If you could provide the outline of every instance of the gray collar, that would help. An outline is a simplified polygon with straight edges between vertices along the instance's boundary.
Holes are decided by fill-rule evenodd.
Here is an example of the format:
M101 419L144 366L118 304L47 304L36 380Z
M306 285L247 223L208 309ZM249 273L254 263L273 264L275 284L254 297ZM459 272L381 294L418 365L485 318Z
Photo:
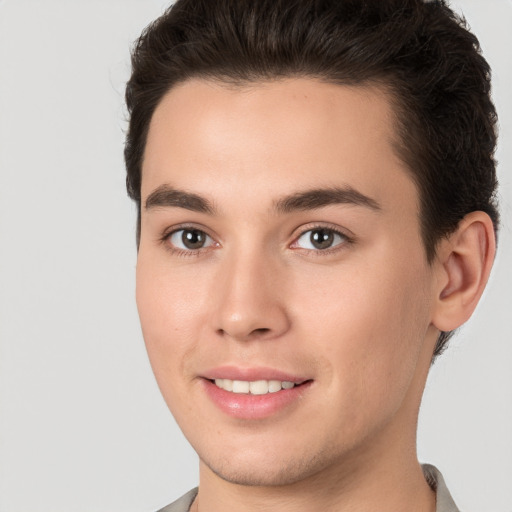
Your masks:
M460 512L449 492L441 474L437 468L428 464L423 464L422 467L426 480L434 491L436 491L436 512Z

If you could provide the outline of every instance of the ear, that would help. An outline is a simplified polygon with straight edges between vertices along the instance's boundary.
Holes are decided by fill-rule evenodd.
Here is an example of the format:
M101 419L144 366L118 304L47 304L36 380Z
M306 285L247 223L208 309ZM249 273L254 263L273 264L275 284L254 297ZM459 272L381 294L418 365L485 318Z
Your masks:
M435 270L437 274L432 323L441 331L450 331L456 329L470 318L482 294L490 274L496 250L496 244L493 224L490 218L485 212L475 211L465 216L454 233L439 243L436 253Z

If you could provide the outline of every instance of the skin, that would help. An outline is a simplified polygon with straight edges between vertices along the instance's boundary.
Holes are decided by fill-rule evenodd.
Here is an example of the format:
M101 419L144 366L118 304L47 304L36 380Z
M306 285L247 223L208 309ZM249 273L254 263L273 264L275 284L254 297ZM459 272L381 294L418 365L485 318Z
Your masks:
M493 253L489 223L484 214L468 220L463 229L441 245L437 261L428 265L420 234L418 194L406 167L394 152L393 114L388 96L378 88L339 86L308 79L290 79L235 87L194 79L171 89L156 109L150 127L143 165L141 235L137 267L137 302L146 346L158 384L173 415L200 458L200 492L195 504L202 511L238 510L435 511L435 497L424 478L416 456L416 426L419 405L439 329L453 329L471 314L485 283ZM255 420L232 417L219 409L204 392L204 376L211 368L227 365L245 369L261 365L305 377L311 381L298 400L265 418ZM353 189L370 199L374 207L350 202L283 211L275 205L285 197L313 189ZM147 198L162 186L191 193L208 201L215 211L197 211L176 203L146 205ZM204 247L195 250L180 246L183 225L206 233ZM331 248L319 249L310 244L311 229L338 230ZM461 257L463 245L472 257Z

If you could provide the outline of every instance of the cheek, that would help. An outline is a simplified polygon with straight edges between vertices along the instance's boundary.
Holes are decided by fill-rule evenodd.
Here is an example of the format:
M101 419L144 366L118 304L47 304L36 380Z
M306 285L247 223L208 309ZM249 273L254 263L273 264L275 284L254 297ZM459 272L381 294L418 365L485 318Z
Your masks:
M345 269L336 276L318 276L303 281L301 286L302 292L297 291L298 301L308 305L302 310L302 325L310 334L307 339L316 345L316 353L321 355L324 360L323 365L331 369L329 375L333 382L333 389L352 390L348 393L340 393L336 396L351 397L357 403L389 404L392 408L403 397L413 376L429 322L429 309L424 279L425 275L423 267L414 268L384 261L380 264L362 265L357 269ZM385 273L375 269L386 269Z
M181 373L175 370L182 364L185 354L192 351L199 335L199 330L204 323L200 321L201 312L204 311L204 294L201 290L201 283L185 273L175 272L153 261L147 260L140 254L137 266L136 291L136 301L145 343L153 370L160 385L161 378L171 378Z
M378 341L385 338L391 343L398 338L407 338L406 333L414 326L418 327L418 316L428 308L422 269L414 269L405 265L396 265L374 262L375 264L364 266L343 268L338 271L325 270L297 273L293 280L296 284L294 293L291 294L297 309L296 318L306 318L307 322L321 330L323 326L330 326L333 330L333 334L358 343L370 344L374 349L378 349Z

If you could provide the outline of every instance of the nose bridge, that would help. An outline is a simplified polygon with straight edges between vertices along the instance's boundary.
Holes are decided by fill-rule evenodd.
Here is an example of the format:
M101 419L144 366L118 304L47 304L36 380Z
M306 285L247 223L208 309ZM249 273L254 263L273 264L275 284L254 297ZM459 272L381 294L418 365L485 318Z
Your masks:
M255 249L248 246L234 251L223 260L219 270L218 289L213 300L217 300L215 326L218 333L239 340L246 340L258 337L276 337L287 330L289 323L283 298L281 265L277 257L264 249Z

